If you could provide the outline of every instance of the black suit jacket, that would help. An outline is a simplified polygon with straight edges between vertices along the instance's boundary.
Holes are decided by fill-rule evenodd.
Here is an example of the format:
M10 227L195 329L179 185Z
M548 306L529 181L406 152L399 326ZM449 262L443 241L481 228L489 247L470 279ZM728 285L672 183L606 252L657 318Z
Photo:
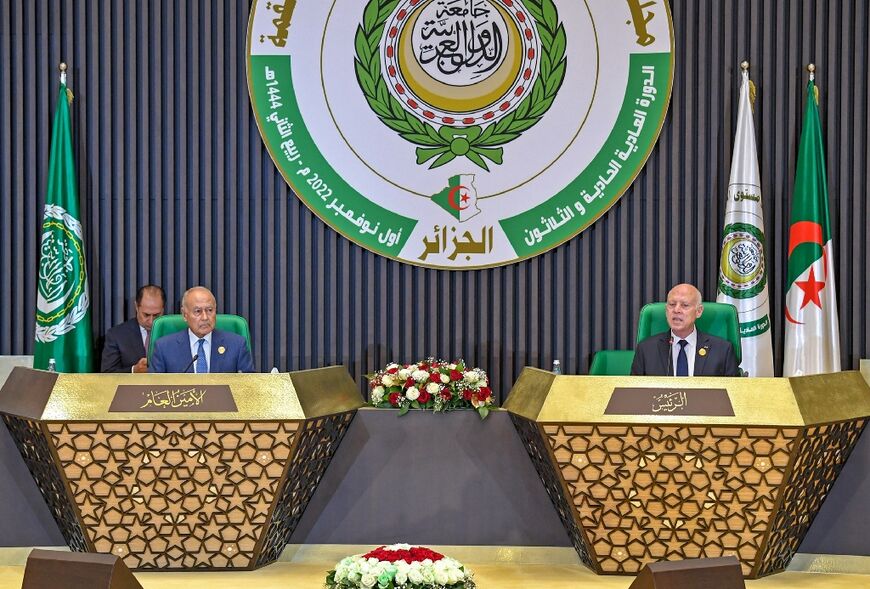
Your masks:
M694 376L741 376L734 351L730 342L721 338L698 331L694 365ZM673 374L673 362L668 358L671 351L670 340L671 332L665 332L648 337L640 342L637 346L631 370L631 375L667 376ZM704 354L699 353L703 348Z
M133 318L112 328L106 333L101 362L101 372L131 372L132 366L146 355L137 319Z

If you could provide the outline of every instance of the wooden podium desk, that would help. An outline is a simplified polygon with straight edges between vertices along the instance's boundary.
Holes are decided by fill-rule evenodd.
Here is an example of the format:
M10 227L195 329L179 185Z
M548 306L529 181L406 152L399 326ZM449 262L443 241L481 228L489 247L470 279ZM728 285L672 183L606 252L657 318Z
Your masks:
M636 574L647 562L733 555L740 560L745 577L754 578L785 570L870 417L870 389L859 371L791 378L709 378L561 376L533 368L525 368L504 404L583 563L595 572L605 574Z
M58 374L16 367L0 392L0 412L71 550L108 553L120 556L131 569L251 569L276 561L292 533L355 414L364 403L345 367L340 366L282 374Z

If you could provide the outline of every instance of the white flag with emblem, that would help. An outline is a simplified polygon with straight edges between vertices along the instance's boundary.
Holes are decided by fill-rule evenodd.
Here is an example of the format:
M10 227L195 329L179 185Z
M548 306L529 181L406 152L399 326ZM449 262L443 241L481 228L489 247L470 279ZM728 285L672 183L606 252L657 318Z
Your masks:
M759 173L752 107L754 88L744 68L740 91L738 113L724 223L717 301L734 305L738 311L742 353L741 369L750 376L772 377L774 373L772 345L770 327L765 237Z

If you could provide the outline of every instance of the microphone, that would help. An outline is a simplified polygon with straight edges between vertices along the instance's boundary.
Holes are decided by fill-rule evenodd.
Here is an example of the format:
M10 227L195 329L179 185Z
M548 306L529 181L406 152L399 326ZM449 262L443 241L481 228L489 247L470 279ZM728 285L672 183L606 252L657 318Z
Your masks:
M191 361L187 366L183 372L183 373L187 373L197 360L198 358L198 354L194 354Z

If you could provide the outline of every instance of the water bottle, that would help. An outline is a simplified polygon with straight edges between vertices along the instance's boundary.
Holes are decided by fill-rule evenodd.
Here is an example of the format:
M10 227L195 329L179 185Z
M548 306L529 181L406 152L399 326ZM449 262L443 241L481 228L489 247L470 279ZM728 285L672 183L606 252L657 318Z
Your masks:
M47 372L57 372L56 366L56 362L54 358L50 358L48 362Z
M562 374L562 370L560 361L557 359L553 361L552 368L552 372L556 375L560 375Z

